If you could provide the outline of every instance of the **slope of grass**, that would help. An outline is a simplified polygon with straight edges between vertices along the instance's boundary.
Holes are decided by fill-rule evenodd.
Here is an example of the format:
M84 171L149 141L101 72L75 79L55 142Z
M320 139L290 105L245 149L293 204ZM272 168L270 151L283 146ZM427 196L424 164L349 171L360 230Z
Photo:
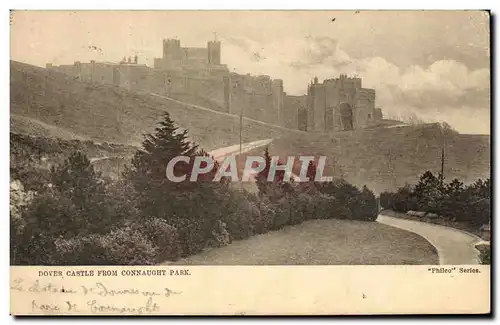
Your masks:
M72 140L88 140L88 138L84 136L75 133L67 129L48 124L36 119L14 114L10 114L10 129L18 132L23 134L42 137L53 138L58 138Z
M439 264L438 256L434 247L420 236L406 231L374 222L368 222L337 220L315 220L305 222L299 225L286 227L280 230L251 237L245 240L234 242L227 246L206 251L179 261L174 264L182 265L404 265L422 265Z
M136 93L112 86L94 85L78 81L64 75L29 65L11 61L11 131L50 137L89 139L99 142L110 142L138 146L142 142L144 133L152 132L163 112L168 111L179 126L188 130L190 138L208 151L238 143L240 139L239 117L196 108L173 101L147 94ZM270 138L276 139L271 145L271 154L280 156L303 155L327 156L326 174L344 178L359 186L365 184L378 192L395 189L407 183L414 183L419 175L428 170L438 174L441 167L441 147L444 138L446 151L445 168L445 177L451 179L456 177L465 182L471 182L478 178L490 177L490 136L463 135L448 130L443 137L442 129L435 124L387 128L383 127L395 125L398 121L385 121L381 126L363 130L331 133L310 133L270 126L244 119L242 134L243 143ZM246 155L262 154L262 150L256 150Z
M136 145L141 143L143 134L152 131L163 113L167 111L180 127L187 129L192 140L198 143L207 150L235 144L239 142L239 117L204 111L164 99L146 94L131 92L121 88L103 85L96 85L79 81L65 75L22 63L11 61L11 114L37 120L45 124L68 130L80 136L94 140ZM293 133L280 128L276 128L245 120L242 136L243 141L248 142ZM13 131L26 131L26 128L18 130L18 124L13 124Z
M52 166L61 164L69 157L72 152L77 151L85 153L91 161L96 169L101 172L107 177L118 177L123 170L123 165L128 164L136 148L128 146L106 143L98 143L88 140L83 141L78 139L74 139L68 140L59 138L43 137L39 137L23 134L19 134L10 132L10 164L11 178L14 179L24 178L26 182L30 182L29 178L34 177L39 174L46 174Z
M291 155L300 155L327 156L327 165L325 169L325 174L331 176L342 177L355 184L361 186L365 184L378 192L386 190L393 190L408 183L415 183L420 175L428 170L436 174L441 171L441 149L444 138L445 154L444 174L447 179L457 178L466 183L472 182L480 178L490 177L490 136L466 135L446 130L443 137L440 125L429 124L396 128L384 128L370 129L333 134L308 134L304 136L291 135L278 139L271 144L270 148L272 153L280 156Z

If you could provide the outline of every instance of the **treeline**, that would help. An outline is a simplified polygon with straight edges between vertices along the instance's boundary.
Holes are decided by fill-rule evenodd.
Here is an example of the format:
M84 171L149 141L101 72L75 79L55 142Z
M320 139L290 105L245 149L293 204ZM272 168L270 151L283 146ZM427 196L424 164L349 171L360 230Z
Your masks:
M41 185L38 178L27 177L11 182L11 264L32 265L147 265L176 260L200 252L205 248L227 245L232 241L298 224L306 220L336 218L369 221L376 220L377 204L374 194L366 187L359 189L343 180L326 183L304 182L297 183L285 179L282 171L270 182L266 181L270 168L265 169L256 176L258 195L232 188L228 179L222 178L220 182L212 182L219 165L196 182L189 182L189 174L195 156L208 154L187 139L187 131L180 132L167 113L153 134L146 135L141 149L137 151L119 180L104 179L94 168L85 154L75 151L61 164L50 169L43 178L47 182ZM176 183L166 180L165 171L168 161L177 156L192 157L189 163L175 165L174 175L188 174L187 181ZM314 179L315 165L312 161L308 169L308 176ZM265 157L269 167L270 155L266 148ZM37 186L29 183L33 179Z
M418 183L414 187L407 185L400 188L395 192L385 192L380 195L380 203L382 207L405 213L410 210L427 212L436 214L442 218L452 221L462 222L474 228L478 228L482 225L488 223L490 219L490 200L491 188L490 179L483 180L479 179L475 182L467 186L456 178L447 183L443 178L441 174L437 175L433 175L429 170L421 175Z

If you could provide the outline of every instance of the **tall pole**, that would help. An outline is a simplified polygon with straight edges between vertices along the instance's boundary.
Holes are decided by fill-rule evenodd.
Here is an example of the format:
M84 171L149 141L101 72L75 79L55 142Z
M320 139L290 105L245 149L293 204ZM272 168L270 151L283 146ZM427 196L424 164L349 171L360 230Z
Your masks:
M239 139L239 156L241 160L242 154L242 141L243 117L243 105L241 105L240 108L240 122ZM240 181L241 190L243 190L243 180Z
M239 153L240 157L242 153L242 132L243 114L243 107L244 106L240 105L239 128ZM235 89L239 87L239 83L236 81L233 87Z
M397 190L398 186L396 171L396 167L394 162L393 159L392 151L393 150L389 149L389 153L388 166L390 169L390 176L392 180L392 183L394 190Z
M443 187L444 183L444 169L445 151L445 135L443 127L441 128L442 136L442 140L441 165L441 173L440 177L441 181L441 187Z
M242 151L242 130L243 114L241 109L240 111L240 122L239 139L239 153L241 157Z
M242 133L243 113L243 106L240 106L239 119L239 157L241 157L242 151ZM229 113L231 113L232 103L232 94L239 86L239 84L237 80L232 86L233 90L229 92L229 97L228 101L229 107ZM243 189L243 184L241 180L240 183L240 188ZM232 83L231 81L230 79L230 83Z
M441 186L443 186L444 182L444 161L445 157L444 144L442 148L441 165Z

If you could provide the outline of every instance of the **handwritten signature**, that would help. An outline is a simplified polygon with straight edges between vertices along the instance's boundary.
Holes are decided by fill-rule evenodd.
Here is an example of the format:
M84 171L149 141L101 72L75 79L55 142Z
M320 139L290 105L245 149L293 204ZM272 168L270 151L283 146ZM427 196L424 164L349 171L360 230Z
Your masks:
M163 288L163 291L147 291L134 288L118 289L110 288L101 282L96 282L92 287L82 285L78 287L70 288L72 287L65 287L64 285L54 284L50 282L46 283L41 283L40 280L36 280L32 283L25 283L24 279L18 278L11 283L11 290L32 292L35 293L68 294L99 295L97 296L104 297L125 296L129 295L149 297L155 296L162 297L169 297L177 294L181 294L182 292L175 291L169 288Z
M138 315L157 312L160 310L160 306L155 302L154 302L152 297L149 297L145 303L135 307L129 305L125 306L116 305L107 303L103 304L94 299L86 302L83 310L75 303L71 301L65 301L62 306L56 304L46 303L40 303L35 300L32 300L31 307L32 312L39 313L61 313L66 312L70 313L89 312L93 314L138 314Z
M81 285L74 287L70 287L50 282L44 282L39 280L31 281L27 281L22 278L16 278L11 283L11 290L16 291L34 293L44 293L50 295L66 295L69 299L54 300L62 302L53 304L54 299L41 300L41 298L36 298L31 301L31 309L33 313L51 314L68 313L114 314L145 314L158 312L160 307L156 301L162 299L183 293L165 287L161 290L145 290L134 288L113 288L101 282L96 282L90 286ZM104 302L99 300L105 297L121 297L132 296L135 298L130 300L126 304L118 302L113 302L109 299ZM85 301L76 303L71 297L76 295L89 297Z

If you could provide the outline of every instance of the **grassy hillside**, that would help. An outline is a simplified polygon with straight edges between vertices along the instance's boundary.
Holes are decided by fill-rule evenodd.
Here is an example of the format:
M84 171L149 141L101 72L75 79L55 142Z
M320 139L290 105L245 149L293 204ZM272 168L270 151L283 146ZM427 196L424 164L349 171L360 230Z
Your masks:
M239 117L215 112L204 111L158 97L128 91L117 87L91 84L75 80L65 75L22 63L11 61L11 115L15 118L11 126L13 131L41 135L43 124L58 129L63 136L69 132L75 137L91 139L100 142L106 141L131 145L139 145L145 132L151 132L163 113L167 110L182 128L187 128L192 139L207 150L235 144L239 142ZM245 120L242 136L244 142L246 142L300 132L287 131L283 129ZM27 122L33 120L40 121L37 125ZM51 133L44 129L42 133Z
M14 114L10 114L10 129L23 134L27 134L35 136L51 138L57 138L73 140L89 140L89 138L82 135L76 134L68 129L63 128L48 124L34 118Z
M168 111L173 119L182 127L188 129L190 138L207 150L233 145L239 143L239 117L195 107L148 94L136 93L112 86L94 85L78 81L64 75L29 65L11 61L11 131L19 133L51 138L56 137L67 139L92 140L97 143L110 142L132 146L140 145L144 132L152 132L163 112ZM438 173L441 167L441 145L444 138L446 150L445 173L446 178L458 178L467 183L479 178L490 177L490 137L486 136L459 134L450 130L443 131L439 125L432 124L397 127L398 121L387 121L381 126L363 130L327 134L321 133L309 133L266 125L246 119L243 124L242 141L247 142L271 138L277 139L270 146L272 155L327 155L326 174L344 178L357 185L366 184L378 192L415 182L420 174L427 170ZM95 162L105 170L110 168L110 164L120 167L127 159L103 160ZM263 154L261 149L246 154Z
M127 146L104 142L99 144L89 140L84 141L77 139L66 139L46 137L38 137L10 132L10 172L11 180L20 180L26 189L38 191L44 187L49 183L49 172L52 166L61 165L63 161L69 157L72 152L79 151L85 153L93 164L97 171L102 172L103 176L115 178L119 176L123 170L123 165L130 162L130 156L135 152L136 148Z
M444 136L441 126L434 124L421 125L393 128L385 128L369 129L333 135L317 134L312 134L305 136L299 136L292 135L286 138L279 139L271 144L271 150L278 155L285 155L290 152L306 155L327 155L327 165L324 174L331 176L343 177L354 184L361 185L366 184L371 188L379 192L389 189L394 189L407 183L415 183L423 172L429 170L436 174L440 172L441 166L441 151L443 140L445 144L445 157L444 174L447 179L457 178L467 183L472 182L479 178L490 177L490 136L459 134L450 130L444 130Z

